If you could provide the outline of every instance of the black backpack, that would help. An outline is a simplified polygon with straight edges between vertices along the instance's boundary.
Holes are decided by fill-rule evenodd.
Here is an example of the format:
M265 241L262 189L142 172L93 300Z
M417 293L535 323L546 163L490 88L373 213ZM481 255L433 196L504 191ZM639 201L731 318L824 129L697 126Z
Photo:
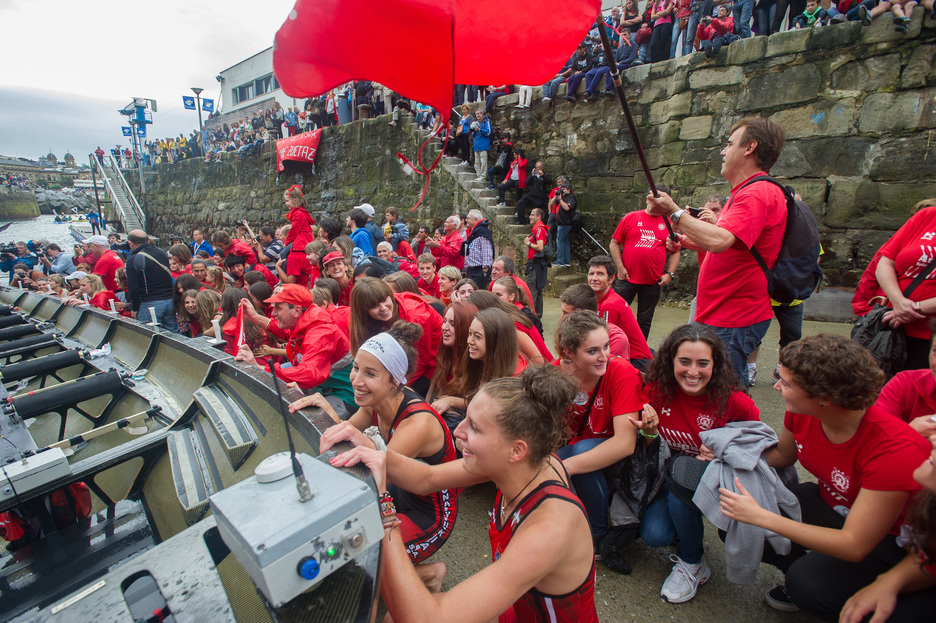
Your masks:
M823 272L818 262L820 255L820 244L817 221L810 208L802 201L796 199L792 187L785 186L768 175L760 175L742 185L738 191L755 182L766 181L778 186L783 192L787 205L787 220L780 252L775 267L769 269L759 252L752 247L750 252L767 277L767 289L771 298L783 305L788 305L795 300L806 300L820 283Z

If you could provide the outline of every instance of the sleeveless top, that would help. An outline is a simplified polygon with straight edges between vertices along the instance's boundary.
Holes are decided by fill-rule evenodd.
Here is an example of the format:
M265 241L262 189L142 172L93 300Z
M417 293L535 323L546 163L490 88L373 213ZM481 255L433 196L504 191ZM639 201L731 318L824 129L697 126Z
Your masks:
M442 490L426 495L417 495L404 490L388 481L387 488L394 500L398 513L410 515L418 525L420 514L424 517L433 517L439 520L449 517L454 520L457 508L457 498L461 490L460 488ZM417 413L428 413L435 417L444 434L444 440L438 451L428 457L415 457L430 466L456 460L456 451L453 438L448 427L436 411L409 387L402 387L404 398L391 425L385 442L389 444L398 425L407 418ZM379 428L376 411L373 415L373 425ZM412 514L407 511L418 511L418 515Z
M596 570L594 561L584 582L576 589L564 595L550 595L531 588L498 618L499 623L529 622L568 623L599 623L594 601L594 590ZM493 508L490 513L489 536L492 547L492 558L495 562L508 545L514 533L528 516L535 511L543 501L553 498L564 500L577 506L587 517L587 513L579 500L565 484L558 480L549 480L543 482L524 497L511 514L506 526L499 526L498 514L503 495L498 489Z

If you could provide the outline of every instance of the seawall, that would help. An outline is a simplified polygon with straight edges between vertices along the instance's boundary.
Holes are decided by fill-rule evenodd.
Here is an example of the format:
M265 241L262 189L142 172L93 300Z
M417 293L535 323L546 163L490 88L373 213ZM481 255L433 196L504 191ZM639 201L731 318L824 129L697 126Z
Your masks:
M35 195L32 191L15 191L4 189L0 189L0 221L5 220L23 220L37 217L41 214Z
M708 195L730 191L720 173L720 148L734 122L746 115L766 116L784 123L788 141L772 173L796 188L816 214L822 232L827 286L853 286L874 252L906 220L915 202L935 195L936 93L936 25L917 8L908 34L897 34L886 16L866 28L857 22L747 39L728 46L713 60L698 54L624 71L628 98L654 178L671 186L680 204L700 205ZM255 223L282 223L282 192L301 178L314 212L342 213L365 200L380 210L392 205L408 210L415 202L425 178L406 175L395 156L398 150L413 159L421 138L408 127L388 127L389 116L325 130L314 167L291 163L277 176L272 155L243 159L227 154L221 163L184 162L160 167L143 200L156 236L190 232L191 227L230 227L241 217ZM543 159L548 173L571 176L587 230L605 245L622 214L643 207L647 184L617 99L542 104L537 91L531 109L515 109L516 95L501 98L492 119L497 130L509 131L531 161ZM432 177L430 191L417 213L406 217L411 226L440 220L453 211L475 205L469 193L441 167ZM687 253L671 296L684 296L695 288L695 255ZM573 242L574 261L581 262L598 250L582 236ZM502 246L517 246L517 238L507 234L506 216L496 217L490 209Z

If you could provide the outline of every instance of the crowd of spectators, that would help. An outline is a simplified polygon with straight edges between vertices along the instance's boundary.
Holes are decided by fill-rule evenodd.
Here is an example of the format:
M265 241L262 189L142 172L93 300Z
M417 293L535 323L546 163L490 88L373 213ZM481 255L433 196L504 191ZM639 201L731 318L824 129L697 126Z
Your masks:
M27 176L23 175L16 175L12 173L7 173L0 177L0 186L1 186L10 190L32 190L33 186Z

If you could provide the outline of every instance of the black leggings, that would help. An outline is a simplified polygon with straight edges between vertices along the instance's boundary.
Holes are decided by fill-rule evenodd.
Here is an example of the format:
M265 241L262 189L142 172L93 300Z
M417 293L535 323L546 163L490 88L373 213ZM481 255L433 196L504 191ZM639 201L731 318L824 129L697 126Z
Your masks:
M792 22L794 17L802 13L806 5L806 0L777 0L776 5L776 11L774 19L771 25L771 33L779 33L784 15L789 7L790 10L789 19L787 20L788 28L792 28Z
M673 24L670 22L654 26L652 31L650 47L651 63L668 60L671 44Z
M906 551L899 547L893 535L887 535L861 562L849 562L807 549L793 542L790 554L778 556L768 544L764 549L763 561L776 567L785 573L787 591L794 603L804 611L826 621L838 621L839 614L846 601L859 590L873 582L878 575L890 569L906 556ZM790 488L800 502L803 523L837 529L844 527L845 519L823 501L817 483L800 483ZM931 621L936 603L936 589L900 596L898 610L889 621Z

